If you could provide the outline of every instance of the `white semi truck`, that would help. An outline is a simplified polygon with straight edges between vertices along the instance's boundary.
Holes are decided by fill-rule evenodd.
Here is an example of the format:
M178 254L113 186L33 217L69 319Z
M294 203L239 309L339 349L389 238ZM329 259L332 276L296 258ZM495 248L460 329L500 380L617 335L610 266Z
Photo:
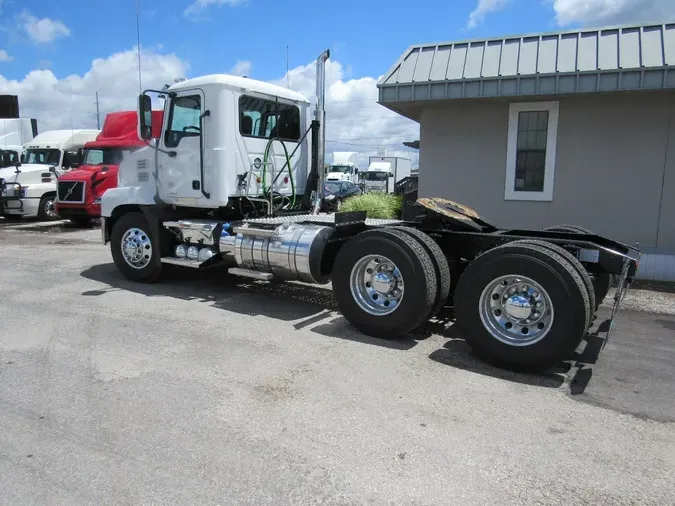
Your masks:
M57 197L57 180L60 175L78 164L78 152L88 142L96 139L100 130L54 130L41 133L24 145L23 161L0 170L0 215L9 220L16 220L26 217L36 216L45 221L50 221L58 219L55 209L55 204Z
M33 139L37 134L37 121L27 118L2 118L0 121L0 168L12 166L21 161L21 158L24 153L24 145Z
M362 178L366 192L377 192L394 193L394 188L396 183L411 175L412 164L410 159L400 157L370 156L368 169L362 174Z
M196 270L223 267L231 274L262 282L274 280L324 284L330 281L337 304L345 318L364 333L377 338L393 339L418 329L447 305L453 305L456 323L478 355L501 366L522 370L545 369L558 364L575 350L590 327L597 307L608 292L610 275L619 275L615 312L637 267L639 250L573 227L544 231L505 230L494 227L469 208L444 199L418 199L419 213L414 221L366 219L366 212L321 213L324 183L325 127L325 64L330 52L323 52L317 62L317 104L313 121L308 98L279 86L235 76L213 75L183 80L162 91L148 90L139 96L139 136L151 144L125 156L119 168L119 187L106 190L101 199L102 244L109 244L114 264L125 277L136 282L157 282L168 263ZM162 135L153 141L152 92L165 96Z
M355 183L359 183L358 152L333 152L333 163L328 166L326 178L327 181L349 181Z

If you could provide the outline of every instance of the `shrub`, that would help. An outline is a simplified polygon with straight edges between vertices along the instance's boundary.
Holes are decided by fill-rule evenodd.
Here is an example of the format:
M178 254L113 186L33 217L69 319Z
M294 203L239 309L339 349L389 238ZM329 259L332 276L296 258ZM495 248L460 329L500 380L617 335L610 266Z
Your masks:
M396 219L400 217L402 206L402 198L392 194L372 192L352 197L345 200L342 205L341 211L345 212L360 211L366 211L368 218L383 219Z

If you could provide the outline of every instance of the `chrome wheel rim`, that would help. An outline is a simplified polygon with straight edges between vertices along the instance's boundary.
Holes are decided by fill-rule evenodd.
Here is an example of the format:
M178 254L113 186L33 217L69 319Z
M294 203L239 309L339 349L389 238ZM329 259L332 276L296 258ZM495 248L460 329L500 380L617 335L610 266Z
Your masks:
M495 339L512 346L530 346L542 340L549 332L552 326L554 315L554 310L549 296L543 287L529 278L517 275L506 275L495 279L486 286L479 299L479 314L485 328Z
M350 280L351 293L356 303L364 312L376 316L383 316L391 314L400 306L404 293L404 286L402 274L394 262L388 258L381 255L368 255L358 260L351 271Z
M45 201L44 208L45 213L48 217L53 218L57 217L57 215L55 207L55 201L52 199L50 199Z
M148 265L152 256L152 246L149 235L137 228L131 228L124 233L121 243L121 249L123 258L128 265L135 269L142 269Z

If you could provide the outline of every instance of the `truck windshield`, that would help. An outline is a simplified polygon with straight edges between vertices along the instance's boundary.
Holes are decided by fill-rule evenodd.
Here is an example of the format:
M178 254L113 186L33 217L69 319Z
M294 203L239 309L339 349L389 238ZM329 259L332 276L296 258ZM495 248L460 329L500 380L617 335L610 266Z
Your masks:
M383 181L387 179L389 173L387 172L366 172L364 178L369 181Z
M92 148L90 149L85 149L83 159L83 165L119 165L125 153L132 151L130 149L112 148Z
M61 151L57 149L29 149L26 151L25 164L41 164L58 166L60 164L61 156Z
M331 165L329 168L329 172L351 173L353 172L353 167L348 165Z
M6 150L0 150L0 168L8 167L14 165L21 160L19 155L16 151Z

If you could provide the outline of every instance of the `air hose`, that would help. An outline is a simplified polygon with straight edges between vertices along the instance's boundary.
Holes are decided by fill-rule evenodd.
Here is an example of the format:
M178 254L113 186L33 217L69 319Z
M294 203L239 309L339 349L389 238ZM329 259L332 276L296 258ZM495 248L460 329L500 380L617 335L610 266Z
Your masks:
M295 207L296 197L296 193L291 162L285 143L280 139L271 138L268 142L264 154L262 173L262 178L261 178L264 197L267 197L268 191L266 187L266 179L267 165L271 146L275 140L278 140L281 144L283 148L286 160L286 166L288 167L289 177L291 185L292 196L291 201L291 208ZM271 184L269 189L271 192L275 181L283 171L283 167L282 169Z

